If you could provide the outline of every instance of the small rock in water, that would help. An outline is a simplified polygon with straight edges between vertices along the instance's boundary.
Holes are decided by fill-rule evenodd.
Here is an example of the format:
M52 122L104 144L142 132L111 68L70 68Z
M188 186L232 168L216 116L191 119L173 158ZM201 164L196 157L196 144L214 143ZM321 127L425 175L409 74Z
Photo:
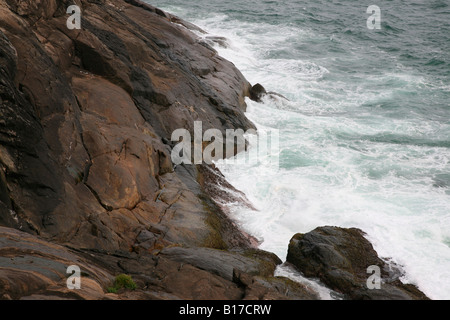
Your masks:
M266 90L265 89L261 84L257 83L250 89L250 99L257 102L261 102L261 98L267 94Z

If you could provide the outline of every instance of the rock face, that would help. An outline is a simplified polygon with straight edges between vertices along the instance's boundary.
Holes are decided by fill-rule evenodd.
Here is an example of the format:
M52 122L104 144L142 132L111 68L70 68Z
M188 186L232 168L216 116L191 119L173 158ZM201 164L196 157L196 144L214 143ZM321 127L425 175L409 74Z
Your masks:
M320 227L308 233L294 235L290 242L288 251L287 260L306 276L318 278L325 284L335 291L342 293L349 299L378 299L409 300L428 299L425 295L413 285L403 284L399 279L401 274L398 268L390 266L379 258L371 243L364 238L364 234L361 230L354 228L347 229L335 227ZM381 279L381 289L368 289L367 282L373 271L367 272L370 265L379 267Z
M139 228L158 223L159 240L198 245L210 236L204 222L209 214L199 198L181 181L170 160L171 146L166 144L175 129L184 128L192 132L194 121L202 121L203 129L249 128L254 126L244 117L245 101L250 85L232 64L218 56L213 50L198 43L196 37L182 25L172 23L167 16L135 1L79 1L82 11L82 30L69 30L66 26L68 1L30 1L0 1L0 27L2 46L2 104L0 130L1 185L9 191L2 195L5 210L13 210L17 222L12 220L5 213L6 225L83 247L110 250L131 248ZM196 181L196 167L186 168Z
M203 130L249 129L255 126L243 115L251 86L237 69L191 31L203 32L200 28L138 0L75 0L81 10L81 30L66 28L67 8L75 2L66 0L0 0L0 294L3 299L286 299L315 298L307 289L283 278L272 278L274 268L280 262L272 255L255 248L256 240L241 232L216 202L221 197L220 190L211 186L220 175L211 174L214 169L206 165L172 165L171 152L174 145L170 136L175 129L184 128L193 133L194 121L202 121ZM138 287L135 291L106 293L114 278L122 272L131 275ZM78 265L81 270L83 291L71 291L66 286L68 265Z

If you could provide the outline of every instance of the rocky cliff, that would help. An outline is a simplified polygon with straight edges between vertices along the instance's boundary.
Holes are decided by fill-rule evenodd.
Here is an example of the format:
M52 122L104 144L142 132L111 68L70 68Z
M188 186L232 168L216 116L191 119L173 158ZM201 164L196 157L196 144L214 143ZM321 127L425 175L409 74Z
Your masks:
M244 115L245 99L251 86L233 64L220 57L215 50L189 30L202 31L191 24L139 1L103 0L62 1L56 0L26 1L0 0L0 216L1 232L0 295L4 298L82 298L86 299L121 298L163 299L170 298L194 299L285 298L315 298L314 294L291 281L272 278L275 266L281 262L275 255L255 249L255 240L242 233L211 198L219 196L212 185L224 177L208 165L184 165L173 167L170 155L172 147L171 134L175 129L185 128L192 132L194 121L202 121L203 129L248 129L254 126ZM117 274L128 273L137 283L137 290L130 292L106 293ZM69 265L78 265L82 272L82 290L67 290L66 285L66 270ZM68 7L74 3L81 8L81 29L70 30L66 24Z
M222 199L245 202L245 195L223 193L216 185L228 185L220 172L210 165L172 165L171 156L172 147L171 134L175 129L184 128L193 133L194 121L201 121L204 129L247 129L255 127L244 115L246 97L251 96L252 87L232 63L220 57L212 47L197 36L203 30L185 21L137 0L0 0L0 299L317 299L316 294L306 287L289 279L273 276L275 268L282 262L274 254L257 249L257 241L240 230L214 200ZM67 289L67 267L77 265L81 271L81 290ZM130 275L137 285L135 290L109 290L120 273ZM81 8L81 29L69 29L67 8L74 4Z

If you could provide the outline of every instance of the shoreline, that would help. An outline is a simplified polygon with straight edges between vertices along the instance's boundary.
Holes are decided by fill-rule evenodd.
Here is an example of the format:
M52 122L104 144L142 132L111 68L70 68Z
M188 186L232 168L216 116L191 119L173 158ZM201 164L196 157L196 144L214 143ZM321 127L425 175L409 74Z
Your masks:
M318 299L317 294L305 286L283 277L274 276L275 269L283 262L274 254L257 248L258 240L242 230L220 205L222 201L240 201L251 208L246 196L229 184L220 173L205 165L172 167L170 135L177 128L193 129L194 120L201 119L207 128L255 128L245 116L245 98L250 96L252 86L232 63L219 56L213 48L199 40L189 29L201 32L200 28L138 0L82 1L82 30L69 30L64 27L67 16L63 4L50 0L48 6L36 9L32 0L1 5L0 18L2 115L9 121L0 123L0 190L7 190L0 200L0 237L2 256L0 282L5 284L0 292L1 299L80 299L145 300L150 299L237 300L241 299L306 300ZM80 265L83 287L75 292L66 286L66 268L74 264ZM132 277L138 289L109 292L117 276L124 273ZM397 282L394 294L389 290L379 296L364 292L363 297L425 298L416 291L399 291ZM363 285L360 271L353 280L358 287ZM217 185L225 185L237 195L220 190ZM365 246L364 238L355 236L352 240ZM349 297L361 297L350 291L345 291ZM332 254L341 255L339 247ZM320 261L326 266L334 261Z

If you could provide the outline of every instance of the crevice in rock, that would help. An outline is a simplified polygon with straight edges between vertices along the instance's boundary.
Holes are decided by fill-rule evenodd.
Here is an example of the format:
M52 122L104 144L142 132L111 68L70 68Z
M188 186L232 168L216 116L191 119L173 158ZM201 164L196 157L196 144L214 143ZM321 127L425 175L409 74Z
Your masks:
M84 184L92 194L101 206L107 211L113 211L114 209L114 208L110 206L103 203L100 197L96 191L90 186L86 183L84 183Z
M160 200L162 201L168 205L164 210L162 214L160 214L160 219L158 223L161 224L165 215L170 208L179 200L182 194L182 191L178 191L174 201L170 203L170 204L166 202L162 199Z

